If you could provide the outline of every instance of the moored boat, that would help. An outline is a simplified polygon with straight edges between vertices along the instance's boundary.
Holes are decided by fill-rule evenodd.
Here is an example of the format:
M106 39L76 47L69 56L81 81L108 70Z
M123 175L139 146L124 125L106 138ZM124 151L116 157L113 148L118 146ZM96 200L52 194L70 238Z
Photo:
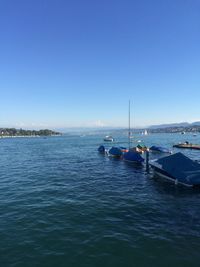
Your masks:
M99 153L104 154L106 153L105 147L102 145L100 147L99 145L98 151Z
M106 137L105 135L104 141L109 142L113 142L114 140L115 139L111 136L107 135Z
M191 187L194 186L200 186L200 164L195 161L192 160L181 153L180 152L158 159L159 160L150 161L149 163L154 172L154 175L161 177L159 178L164 178L174 182L176 184L180 184Z
M138 144L136 147L137 152L142 153L143 153L149 150L148 147L142 144Z
M151 146L149 149L150 152L161 153L170 153L172 152L168 149L164 147L158 146Z
M129 102L129 129L128 133L129 147L128 151L123 154L123 160L134 163L136 163L140 164L144 162L144 158L142 156L141 158L140 152L137 151L137 147L135 148L130 148L131 137L130 126L130 100Z
M123 158L125 161L134 163L138 163L140 164L144 162L144 159L136 149L129 149L129 151L125 153L124 152Z
M123 153L121 148L119 147L111 147L113 148L109 149L108 154L109 156L119 158L121 157Z
M186 141L185 143L181 143L173 145L173 147L177 148L181 148L190 149L200 150L200 145L198 144L193 144Z
M125 147L119 147L123 153L128 152L128 149Z

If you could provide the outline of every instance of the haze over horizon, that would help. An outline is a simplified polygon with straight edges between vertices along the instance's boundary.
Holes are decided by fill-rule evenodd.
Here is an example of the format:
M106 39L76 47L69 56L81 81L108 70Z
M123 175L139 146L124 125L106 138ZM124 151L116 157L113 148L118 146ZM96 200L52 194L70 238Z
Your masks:
M94 1L90 0L82 1L47 0L11 1L2 0L0 4L0 23L1 27L0 44L0 54L1 60L0 71L1 106L0 127L33 128L107 127L128 127L128 100L131 99L131 127L146 127L157 124L165 124L184 121L191 122L200 121L200 116L197 109L200 97L199 87L200 83L200 34L200 1L179 0L169 1L149 0L134 1L128 0Z
M4 126L0 125L0 128L17 128L17 129L21 128L27 130L38 130L45 129L49 128L49 129L58 131L63 132L74 131L79 130L83 131L92 130L109 130L113 129L114 130L121 129L125 129L128 127L126 126L112 126L98 125L90 126L92 125L86 126L80 126L68 127L64 126L59 127L55 127L48 125L38 125L40 126L35 125L31 125L27 127L28 126L22 125L8 125ZM200 125L200 121L197 121L193 122L174 122L170 123L158 124L138 126L131 126L131 129L135 129L162 128L173 127L177 127L186 126L184 127L195 125Z

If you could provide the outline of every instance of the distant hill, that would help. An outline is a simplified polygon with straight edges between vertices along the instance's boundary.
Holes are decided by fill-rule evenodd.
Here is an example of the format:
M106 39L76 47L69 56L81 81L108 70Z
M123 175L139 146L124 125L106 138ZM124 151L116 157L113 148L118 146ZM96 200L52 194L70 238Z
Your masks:
M200 121L196 121L198 122L193 122L192 125L196 125L200 126Z
M133 128L130 130L135 132L133 133L142 133L147 128L149 133L166 133L187 132L200 132L200 121L195 121L197 122L190 123L186 122L176 123L163 124L157 125L152 125L148 127L142 128ZM116 134L123 133L127 133L127 128L121 127L98 127L94 128L90 127L74 127L72 128L61 128L55 129L60 132L65 133L73 133L78 134L85 133L89 133L94 132L92 133L111 134L112 132L113 136L116 132Z
M175 123L167 124L153 125L147 128L151 129L155 129L160 128L158 129L173 127L189 127L196 126L200 126L200 121L196 121L198 122L189 123L187 122Z
M189 125L185 126L174 126L159 128L149 128L148 131L152 133L180 133L191 132L195 133L200 132L200 125L187 124Z

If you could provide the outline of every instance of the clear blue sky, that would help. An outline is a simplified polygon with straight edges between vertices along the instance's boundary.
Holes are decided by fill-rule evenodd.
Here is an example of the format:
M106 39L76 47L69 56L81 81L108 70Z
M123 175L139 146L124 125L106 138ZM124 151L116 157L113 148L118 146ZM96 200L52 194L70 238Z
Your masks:
M111 126L127 126L128 114L128 99L132 100L132 124L139 126L163 123L200 120L200 0L192 0L83 0L0 0L0 100L1 104L0 121L0 126L28 127L43 128L104 125Z

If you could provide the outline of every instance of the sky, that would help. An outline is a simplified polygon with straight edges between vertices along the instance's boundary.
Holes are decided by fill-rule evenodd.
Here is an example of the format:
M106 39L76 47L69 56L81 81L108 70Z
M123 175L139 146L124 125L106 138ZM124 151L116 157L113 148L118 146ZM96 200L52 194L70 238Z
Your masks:
M128 127L128 102L131 101L131 127L145 127L149 125L176 122L191 122L200 120L200 0L103 0L99 1L94 0L0 0L0 101L1 105L0 120L0 127L35 128L86 127Z

